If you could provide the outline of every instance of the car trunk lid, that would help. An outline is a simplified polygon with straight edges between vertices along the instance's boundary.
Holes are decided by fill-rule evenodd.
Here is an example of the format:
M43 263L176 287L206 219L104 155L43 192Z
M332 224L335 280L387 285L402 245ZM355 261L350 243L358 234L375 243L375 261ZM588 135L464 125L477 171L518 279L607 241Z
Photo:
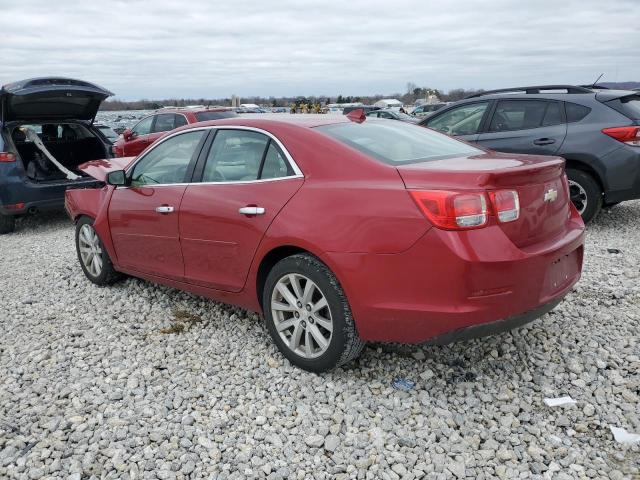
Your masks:
M46 77L25 80L5 85L0 90L0 109L2 123L12 121L55 120L76 120L93 121L100 105L104 100L113 94L109 91L99 86L85 81L65 78Z
M499 223L490 205L489 212L492 224L498 224L507 236L519 247L526 247L561 234L566 227L566 221L570 213L568 187L564 171L564 159L557 157L547 157L528 155L513 155L489 152L481 155L462 157L408 164L397 167L407 189L422 190L450 190L476 192L480 191L513 190L517 191L519 197L520 213L517 220L505 223Z

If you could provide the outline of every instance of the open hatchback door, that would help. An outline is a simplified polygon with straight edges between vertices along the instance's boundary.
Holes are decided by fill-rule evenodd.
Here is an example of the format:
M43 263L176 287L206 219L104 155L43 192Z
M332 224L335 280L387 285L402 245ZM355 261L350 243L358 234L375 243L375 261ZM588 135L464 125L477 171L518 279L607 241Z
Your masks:
M93 121L102 102L113 94L109 91L99 86L85 81L65 78L49 77L43 77L19 81L5 85L0 91L1 113L2 124L12 121L57 120L74 120Z

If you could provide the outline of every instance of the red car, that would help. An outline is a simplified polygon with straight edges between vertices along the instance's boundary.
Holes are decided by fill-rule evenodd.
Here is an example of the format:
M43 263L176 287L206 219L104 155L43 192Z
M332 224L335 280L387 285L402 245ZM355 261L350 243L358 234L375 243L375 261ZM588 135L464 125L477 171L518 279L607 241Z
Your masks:
M65 207L76 224L76 242L79 261L88 279L101 286L114 280L122 272L262 313L269 331L281 352L293 363L309 371L322 372L357 357L366 341L446 343L514 328L539 317L555 307L580 277L583 256L584 224L569 199L562 158L496 153L475 147L437 132L401 122L366 118L361 112L347 116L301 115L258 119L238 118L190 125L171 133L135 159L116 159L87 162L80 169L104 183L102 188L67 190Z
M211 108L204 107L200 108L164 108L143 118L131 129L126 129L121 136L113 143L113 152L116 157L137 156L149 145L173 129L189 124L238 116L234 111L228 108L220 107Z

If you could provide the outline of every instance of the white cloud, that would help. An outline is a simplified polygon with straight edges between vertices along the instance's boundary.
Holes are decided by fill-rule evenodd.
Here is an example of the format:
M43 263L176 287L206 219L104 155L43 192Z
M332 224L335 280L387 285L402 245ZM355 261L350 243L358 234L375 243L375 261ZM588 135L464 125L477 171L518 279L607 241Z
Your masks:
M616 0L603 7L602 0L580 0L521 2L506 0L461 0L455 1L387 0L259 1L254 0L166 2L145 0L108 2L21 0L0 6L0 83L36 76L63 75L89 80L105 86L122 98L215 97L241 95L354 94L389 93L404 90L406 82L445 89L460 87L496 88L518 84L560 83L586 83L605 71L605 81L640 80L640 41L635 0Z

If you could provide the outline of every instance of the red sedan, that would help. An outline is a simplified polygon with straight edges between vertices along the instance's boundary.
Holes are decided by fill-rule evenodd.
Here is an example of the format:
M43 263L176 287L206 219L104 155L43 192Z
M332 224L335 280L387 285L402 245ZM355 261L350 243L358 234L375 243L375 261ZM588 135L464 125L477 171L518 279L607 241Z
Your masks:
M101 286L114 280L122 272L262 313L275 344L291 362L309 371L322 372L355 358L367 341L446 343L514 328L539 317L555 307L581 276L585 225L570 201L562 158L497 153L478 148L433 131L401 122L365 118L357 113L339 117L315 115L252 119L238 118L189 125L170 134L137 157L86 162L81 169L105 183L101 188L67 190L66 207L76 226L76 244L80 263L88 279Z

